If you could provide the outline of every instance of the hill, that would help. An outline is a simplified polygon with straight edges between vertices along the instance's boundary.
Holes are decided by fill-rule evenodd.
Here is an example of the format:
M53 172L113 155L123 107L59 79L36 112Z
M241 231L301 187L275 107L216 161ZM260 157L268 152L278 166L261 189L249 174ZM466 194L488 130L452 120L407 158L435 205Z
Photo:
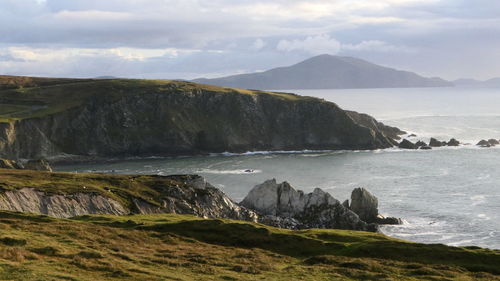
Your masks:
M90 157L168 155L185 155L218 152L243 152L257 150L352 149L372 149L389 147L394 144L394 128L387 127L370 117L356 118L333 103L315 98L276 92L235 89L178 81L135 80L127 79L67 79L0 76L0 156L8 159L51 157L74 155Z
M408 242L373 233L339 230L313 230L291 231L241 221L202 219L194 216L169 214L157 215L107 216L86 216L69 219L58 219L42 216L0 211L0 280L36 280L333 280L500 280L499 274L500 252L474 247L450 247L438 244L428 245Z
M278 89L282 90L297 89L338 89L361 88L392 88L415 87L440 87L453 86L453 84L438 78L426 78L411 72L398 70L377 65L364 60L351 57L346 57L327 55L320 55L291 66L275 68L264 72L237 75L212 79L196 79L195 82L230 87L253 89Z
M459 79L452 82L457 86L472 87L495 88L500 88L500 78L491 78L493 79L484 80L484 81L472 79Z

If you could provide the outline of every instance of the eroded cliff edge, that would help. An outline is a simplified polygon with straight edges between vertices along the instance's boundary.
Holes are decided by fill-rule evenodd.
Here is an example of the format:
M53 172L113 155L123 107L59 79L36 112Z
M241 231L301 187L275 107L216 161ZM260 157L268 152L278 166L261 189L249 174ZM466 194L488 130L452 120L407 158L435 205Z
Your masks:
M399 130L383 125L367 115L360 116L343 110L335 104L320 99L289 94L225 88L178 81L62 79L5 77L0 77L0 127L0 156L12 159L50 157L65 155L98 156L102 157L194 154L220 152L240 152L260 150L300 150L373 149L392 147Z

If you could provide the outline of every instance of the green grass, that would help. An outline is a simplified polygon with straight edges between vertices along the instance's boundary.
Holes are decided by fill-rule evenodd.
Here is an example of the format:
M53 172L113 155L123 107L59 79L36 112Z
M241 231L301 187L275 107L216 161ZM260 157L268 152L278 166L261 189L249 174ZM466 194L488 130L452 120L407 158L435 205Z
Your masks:
M290 101L309 100L314 99L291 94L228 88L180 81L127 79L71 79L41 78L6 76L0 76L0 122L8 122L31 118L36 118L58 113L83 105L92 98L106 99L106 102L111 102L128 95L165 94L176 92L188 93L195 91L201 91L206 94L223 93L258 96L265 95Z
M69 219L56 219L42 216L5 212L0 212L0 280L339 280L499 280L500 251L449 247L441 245L425 245L393 239L380 234L335 230L315 230L291 231L244 222L227 220L207 220L185 215L167 214L163 215L107 216L86 216Z

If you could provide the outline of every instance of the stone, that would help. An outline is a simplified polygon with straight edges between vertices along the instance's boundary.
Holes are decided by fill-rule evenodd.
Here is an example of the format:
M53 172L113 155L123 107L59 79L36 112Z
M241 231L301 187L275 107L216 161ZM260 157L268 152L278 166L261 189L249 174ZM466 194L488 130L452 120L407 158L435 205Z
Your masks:
M403 223L402 219L393 217L385 217L379 214L376 219L375 222L380 225L381 224L392 225L396 225L403 224Z
M240 204L242 206L257 212L260 217L259 222L269 224L269 219L274 217L272 225L276 225L284 221L288 223L290 219L294 219L295 229L312 228L323 228L344 229L370 231L378 231L377 225L367 223L362 220L352 211L347 208L336 199L326 192L316 187L313 192L306 194L300 190L296 190L286 182L278 184L274 178L256 186L248 194Z
M424 142L420 140L416 142L415 145L415 146L419 148L422 147L427 146L427 143Z
M398 146L399 148L406 149L416 149L417 147L416 148L415 144L410 141L406 139L402 139L404 140L400 142Z
M491 147L491 145L488 141L484 140L479 141L476 145L482 147Z
M52 172L52 168L51 167L47 161L43 159L39 159L37 160L29 160L25 165L25 169L32 170L45 171Z
M443 146L443 143L434 138L431 138L429 144L430 147L439 147Z
M494 139L489 139L488 142L491 146L495 146L500 144L500 142L498 140Z
M423 146L419 148L422 150L432 150L432 147L428 146Z
M447 144L449 146L459 146L460 144L461 143L457 140L453 138L451 140L450 138L450 142L449 140Z
M17 161L5 159L0 159L0 168L5 169L23 169L23 166L16 162Z
M375 222L378 214L378 199L364 188L357 188L352 191L351 198L351 202L350 209L354 212L364 221L370 223Z

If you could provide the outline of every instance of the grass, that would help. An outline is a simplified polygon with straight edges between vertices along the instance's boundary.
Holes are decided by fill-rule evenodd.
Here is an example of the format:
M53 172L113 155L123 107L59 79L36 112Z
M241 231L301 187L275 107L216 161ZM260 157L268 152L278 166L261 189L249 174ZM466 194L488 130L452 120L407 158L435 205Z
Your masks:
M283 93L227 88L181 81L124 79L72 79L42 78L7 76L0 76L0 122L8 122L25 119L42 117L61 112L83 105L90 99L104 99L109 103L128 95L137 95L158 94L202 92L206 94L234 94L258 96L267 96L291 101L312 100L313 98Z
M393 239L380 234L335 230L317 230L291 231L244 222L227 220L206 220L191 216L168 214L163 215L105 216L86 216L69 219L56 219L43 216L6 212L0 212L0 280L338 280L499 280L500 251L449 247L441 245L425 245Z

